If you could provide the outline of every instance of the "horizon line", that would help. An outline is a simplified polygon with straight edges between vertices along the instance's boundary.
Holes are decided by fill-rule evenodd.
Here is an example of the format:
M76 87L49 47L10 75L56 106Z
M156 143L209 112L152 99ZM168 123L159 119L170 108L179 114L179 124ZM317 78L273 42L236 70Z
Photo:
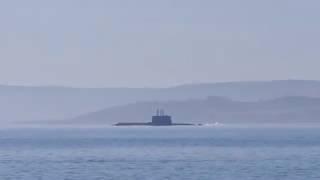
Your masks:
M270 82L291 81L298 81L303 82L301 81L314 82L319 82L320 84L320 80L312 79L275 79L273 80L242 80L236 81L238 80L232 81L224 81L206 82L184 83L162 87L147 86L135 87L122 86L106 87L92 87L65 85L45 84L41 85L23 84L14 84L4 83L0 84L0 87L7 87L28 88L58 88L79 89L166 89L183 87L187 86L200 85L223 84L238 83L251 83Z

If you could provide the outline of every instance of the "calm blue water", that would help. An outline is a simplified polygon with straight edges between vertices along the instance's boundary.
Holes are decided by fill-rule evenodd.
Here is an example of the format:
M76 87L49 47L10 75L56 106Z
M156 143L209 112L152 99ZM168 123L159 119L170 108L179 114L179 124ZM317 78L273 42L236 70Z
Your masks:
M186 180L190 179L203 180L271 180L275 179L284 180L305 180L320 179L320 128L236 128L214 127L175 127L159 128L155 127L123 128L111 127L107 128L98 128L82 129L78 128L36 129L27 128L23 129L0 129L0 179L42 180L58 180L62 179L71 180L111 179L118 180L124 179L147 180Z

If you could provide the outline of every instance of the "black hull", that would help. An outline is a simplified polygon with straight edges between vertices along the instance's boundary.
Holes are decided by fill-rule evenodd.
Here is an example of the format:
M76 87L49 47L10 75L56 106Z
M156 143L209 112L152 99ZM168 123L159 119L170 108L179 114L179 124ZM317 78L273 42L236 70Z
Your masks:
M163 125L156 124L150 123L116 123L118 124L114 124L114 126L199 126L202 124L197 124L181 123L175 123Z

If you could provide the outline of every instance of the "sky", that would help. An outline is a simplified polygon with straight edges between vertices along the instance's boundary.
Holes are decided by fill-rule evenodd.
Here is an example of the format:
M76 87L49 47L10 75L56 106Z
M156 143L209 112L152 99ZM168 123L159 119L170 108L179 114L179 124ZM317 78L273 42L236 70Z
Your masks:
M320 0L271 0L265 1L257 0L144 0L4 0L0 2L0 84L40 86L51 85L82 87L164 87L182 84L234 81L244 81L290 79L305 79L320 80L320 38L319 34L320 30Z

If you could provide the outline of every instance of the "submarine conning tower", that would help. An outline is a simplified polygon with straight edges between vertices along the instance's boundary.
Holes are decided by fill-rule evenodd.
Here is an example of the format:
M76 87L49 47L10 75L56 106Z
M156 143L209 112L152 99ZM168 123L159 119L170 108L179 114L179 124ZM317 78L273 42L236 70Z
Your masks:
M171 125L172 125L172 117L168 115L165 115L165 113L163 109L158 109L156 115L152 117L152 125L164 126Z

